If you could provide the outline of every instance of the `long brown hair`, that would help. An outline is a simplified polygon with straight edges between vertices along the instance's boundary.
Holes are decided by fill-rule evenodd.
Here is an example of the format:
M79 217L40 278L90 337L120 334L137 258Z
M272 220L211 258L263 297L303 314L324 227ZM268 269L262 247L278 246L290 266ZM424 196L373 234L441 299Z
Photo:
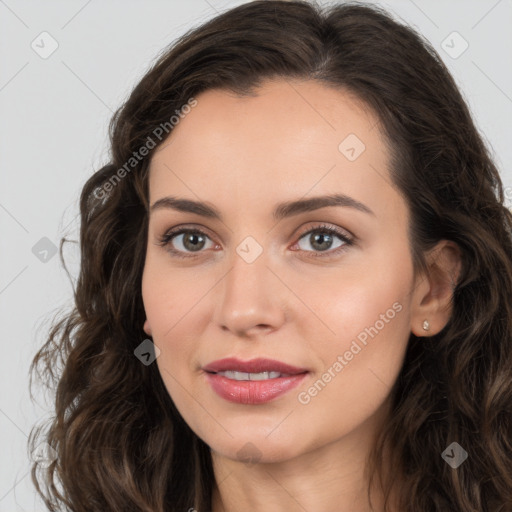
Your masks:
M500 176L450 73L430 44L420 35L376 6L353 2L322 7L308 1L268 1L249 2L225 12L186 34L163 52L114 115L110 125L111 160L88 179L80 196L81 229L80 234L81 267L74 295L74 308L53 324L47 340L32 361L30 387L35 370L55 392L55 415L45 429L33 428L29 440L33 448L43 440L57 456L45 468L34 462L31 478L50 511L128 511L163 512L210 509L214 480L209 447L191 431L173 404L155 364L144 365L133 353L145 338L141 282L147 239L148 213L148 167L152 152L165 138L155 134L172 133L171 119L204 90L222 88L243 95L250 94L268 78L312 80L351 92L377 114L392 158L392 181L406 199L411 212L410 238L415 270L425 269L424 253L442 239L454 240L462 250L462 273L454 290L452 318L439 334L419 340L411 333L403 367L392 391L392 412L373 448L368 469L373 481L378 477L387 495L394 485L389 467L383 467L384 444L391 446L391 465L403 472L399 491L401 512L511 512L512 503L512 213L506 208ZM468 459L455 470L440 455L454 441L468 452ZM147 156L135 159L133 155L150 142L153 147Z

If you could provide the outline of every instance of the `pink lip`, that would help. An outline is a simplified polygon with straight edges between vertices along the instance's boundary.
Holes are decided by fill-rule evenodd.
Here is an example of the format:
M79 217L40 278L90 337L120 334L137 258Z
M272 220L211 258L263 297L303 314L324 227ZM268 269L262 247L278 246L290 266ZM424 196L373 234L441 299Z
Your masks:
M270 401L290 390L295 387L306 377L307 373L298 374L287 377L282 377L260 381L237 381L217 374L204 372L206 377L213 390L221 397L228 401L241 404L248 404L253 405L265 403Z
M268 371L274 371L282 373L295 375L309 371L305 368L300 368L289 365L279 361L265 358L258 358L247 361L242 361L236 358L225 358L214 361L203 367L203 370L210 372L217 372L230 370L235 371L251 373L258 373Z
M309 370L296 367L274 360L259 358L244 362L235 358L227 358L215 361L203 367L206 378L214 391L221 397L230 402L255 405L268 402L287 392L298 385L306 376ZM276 371L281 373L290 374L289 376L257 381L237 381L211 372L220 372L225 370L253 373Z

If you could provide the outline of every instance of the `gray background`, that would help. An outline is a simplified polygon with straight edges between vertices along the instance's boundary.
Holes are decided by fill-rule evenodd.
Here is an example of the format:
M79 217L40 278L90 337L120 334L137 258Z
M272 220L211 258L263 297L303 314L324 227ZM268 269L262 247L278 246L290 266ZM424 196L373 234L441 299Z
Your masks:
M189 28L228 8L245 2L208 0L166 1L44 1L0 0L0 153L1 163L0 210L1 241L0 260L0 317L3 333L0 363L1 394L0 407L1 456L0 477L0 511L45 511L31 484L27 438L31 426L51 415L51 404L45 402L42 390L37 394L38 404L31 403L28 392L28 368L37 348L45 341L49 320L58 309L72 305L72 287L57 254L45 253L64 236L78 240L77 202L82 185L88 176L107 161L107 127L110 117L162 49ZM435 1L417 0L390 0L381 4L418 29L433 44L449 67L469 104L478 125L494 154L509 195L512 200L512 58L512 0ZM78 267L77 245L68 243L64 253L73 281ZM58 44L56 52L43 59L39 53L51 49L49 36L39 36L45 30ZM451 35L456 30L469 45L466 51L456 58L464 42ZM452 57L444 50L450 44Z

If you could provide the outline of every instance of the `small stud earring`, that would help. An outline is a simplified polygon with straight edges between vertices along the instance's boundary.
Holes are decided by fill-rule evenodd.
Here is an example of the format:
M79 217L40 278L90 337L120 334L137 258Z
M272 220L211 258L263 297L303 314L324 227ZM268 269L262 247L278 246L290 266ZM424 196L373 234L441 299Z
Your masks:
M423 324L423 328L426 332L427 331L430 329L430 325L428 320L424 320Z

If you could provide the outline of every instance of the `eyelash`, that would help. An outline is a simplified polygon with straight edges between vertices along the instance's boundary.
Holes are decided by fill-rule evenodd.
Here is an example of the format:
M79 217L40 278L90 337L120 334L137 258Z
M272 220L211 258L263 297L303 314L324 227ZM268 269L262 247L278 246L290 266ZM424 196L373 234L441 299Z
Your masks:
M335 235L342 240L344 244L332 250L320 251L306 251L312 257L330 257L335 256L343 252L349 247L354 245L354 239L348 237L338 229L328 225L322 224L310 229L301 234L295 244L307 235L316 232L326 233L330 235ZM198 234L210 238L204 231L194 228L179 227L166 232L159 240L158 245L163 247L175 257L182 258L193 258L200 256L201 250L196 253L186 253L173 249L170 245L171 240L176 236L182 234Z

